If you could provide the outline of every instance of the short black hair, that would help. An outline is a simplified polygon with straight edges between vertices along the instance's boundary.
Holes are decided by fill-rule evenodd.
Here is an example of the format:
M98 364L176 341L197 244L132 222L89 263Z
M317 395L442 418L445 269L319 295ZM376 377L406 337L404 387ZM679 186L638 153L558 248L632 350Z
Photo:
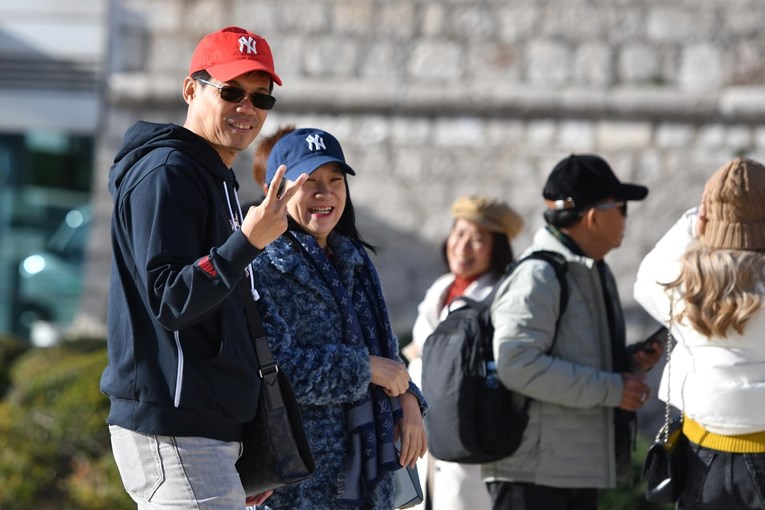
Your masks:
M549 224L557 228L567 228L573 226L581 220L584 211L577 209L562 209L560 210L548 209L544 211L543 216L547 224Z

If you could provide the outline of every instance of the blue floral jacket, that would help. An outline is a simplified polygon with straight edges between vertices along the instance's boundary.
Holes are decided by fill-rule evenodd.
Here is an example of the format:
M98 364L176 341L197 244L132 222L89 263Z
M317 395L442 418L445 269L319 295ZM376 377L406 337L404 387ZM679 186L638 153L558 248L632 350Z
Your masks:
M345 406L364 396L371 381L369 354L365 346L352 346L343 343L342 316L331 291L303 253L286 236L282 236L267 247L253 262L256 287L261 297L258 303L270 346L279 366L289 377L300 405L307 435L318 468L313 476L305 481L278 489L265 504L274 509L333 510L337 508L338 477L342 470L348 442L345 421ZM336 269L344 286L351 292L357 283L355 276L367 260L349 239L339 234L331 234L328 243L333 253ZM386 473L374 491L372 508L383 510L392 508L393 486L391 473ZM410 391L417 397L424 413L426 404L421 391L411 382ZM390 352L399 352L397 344Z

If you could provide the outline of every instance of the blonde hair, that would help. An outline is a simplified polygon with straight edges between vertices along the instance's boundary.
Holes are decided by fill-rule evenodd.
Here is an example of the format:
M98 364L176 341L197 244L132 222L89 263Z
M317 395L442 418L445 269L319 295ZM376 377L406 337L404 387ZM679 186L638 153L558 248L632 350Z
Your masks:
M726 337L731 327L741 335L747 322L763 305L763 271L765 267L765 254L757 251L717 249L696 242L686 252L681 261L681 272L677 279L664 285L667 291L677 289L683 296L684 309L671 318L675 321L688 321L692 327L707 337Z

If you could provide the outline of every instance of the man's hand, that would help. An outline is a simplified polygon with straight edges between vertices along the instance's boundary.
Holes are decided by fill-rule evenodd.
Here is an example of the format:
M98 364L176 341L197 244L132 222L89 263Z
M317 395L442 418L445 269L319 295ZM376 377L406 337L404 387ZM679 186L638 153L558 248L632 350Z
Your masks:
M653 342L651 346L650 350L642 349L638 348L633 350L632 355L634 367L641 371L646 372L652 369L663 355L664 353L664 345L660 342Z
M287 230L287 204L292 197L301 187L308 177L304 172L294 183L288 183L281 195L278 193L286 168L283 164L278 169L266 193L266 197L261 204L252 207L248 210L242 223L241 230L251 244L257 248L262 249Z
M624 385L622 399L618 407L627 411L635 411L644 405L650 395L651 389L644 381L644 376L628 373L622 373L621 375Z

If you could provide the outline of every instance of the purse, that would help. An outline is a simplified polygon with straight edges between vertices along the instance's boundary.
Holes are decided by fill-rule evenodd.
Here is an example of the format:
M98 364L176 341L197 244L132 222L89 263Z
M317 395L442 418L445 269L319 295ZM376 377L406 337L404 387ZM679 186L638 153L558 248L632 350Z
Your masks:
M305 433L300 409L286 374L276 364L269 348L258 311L249 289L244 285L239 286L246 304L247 319L257 355L261 380L261 390L256 417L243 426L242 435L243 451L235 466L248 497L289 484L307 479L315 470L315 463Z
M417 467L412 467L406 466L394 471L394 508L399 509L403 509L410 508L423 502L423 492L418 473Z
M688 445L688 441L682 431L682 415L677 418L670 420L669 395L665 404L665 420L654 441L647 453L643 466L643 479L646 483L645 497L648 502L657 503L673 503L678 500L683 490L687 471L686 454ZM667 374L668 396L669 392L671 361L671 335L667 327L666 351L667 355Z

